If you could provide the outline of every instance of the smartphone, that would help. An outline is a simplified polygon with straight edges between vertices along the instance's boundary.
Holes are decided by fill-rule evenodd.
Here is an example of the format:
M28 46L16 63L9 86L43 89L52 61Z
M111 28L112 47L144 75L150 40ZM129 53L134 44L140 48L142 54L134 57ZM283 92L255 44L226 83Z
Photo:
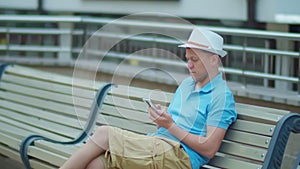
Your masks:
M143 98L143 101L148 104L149 108L150 107L157 112L158 112L158 108L153 104L150 98Z

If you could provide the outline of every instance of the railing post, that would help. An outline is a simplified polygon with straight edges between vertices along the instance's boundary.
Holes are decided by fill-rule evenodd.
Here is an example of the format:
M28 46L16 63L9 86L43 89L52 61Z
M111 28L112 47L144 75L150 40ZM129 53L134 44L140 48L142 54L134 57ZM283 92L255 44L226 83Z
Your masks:
M300 47L299 49L298 62L298 95L300 95Z
M63 65L70 65L72 62L72 37L73 23L59 22L59 28L62 29L69 30L69 33L65 34L61 34L59 38L60 46L61 50L62 51L58 52L58 63L56 64Z
M9 28L7 24L6 27L6 52L5 50L6 54L6 58L10 57L9 56L9 49L10 37Z
M242 68L242 82L245 88L246 88L247 84L247 80L245 75L244 72L247 66L247 52L246 54L247 40L248 40L247 37L244 37L243 48L242 63L243 67Z

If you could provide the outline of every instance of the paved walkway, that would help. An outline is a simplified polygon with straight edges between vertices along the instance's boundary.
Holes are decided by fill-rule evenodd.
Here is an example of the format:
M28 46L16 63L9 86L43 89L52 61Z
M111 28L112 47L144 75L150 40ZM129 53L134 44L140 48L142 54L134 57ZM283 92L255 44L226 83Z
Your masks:
M25 169L22 164L17 161L15 161L11 159L9 159L5 157L0 154L0 168L3 169Z

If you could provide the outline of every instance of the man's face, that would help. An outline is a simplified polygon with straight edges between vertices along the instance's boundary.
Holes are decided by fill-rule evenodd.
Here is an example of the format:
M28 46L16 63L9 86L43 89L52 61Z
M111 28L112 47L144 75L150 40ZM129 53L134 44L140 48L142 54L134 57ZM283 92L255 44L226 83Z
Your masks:
M208 77L208 72L210 71L212 64L212 58L213 54L210 53L199 49L186 48L186 58L188 62L187 66L190 74L195 81L198 82L204 82L209 76Z

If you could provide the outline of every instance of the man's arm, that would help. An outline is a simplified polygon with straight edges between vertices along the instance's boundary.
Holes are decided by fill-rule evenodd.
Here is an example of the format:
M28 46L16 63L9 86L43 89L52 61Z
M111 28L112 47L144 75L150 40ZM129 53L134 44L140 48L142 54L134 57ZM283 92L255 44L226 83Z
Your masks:
M188 146L200 154L209 158L212 158L218 150L226 133L226 130L221 128L211 126L207 126L207 135L204 137L192 134L184 130L177 126L176 125L173 121L171 115L167 114L165 110L159 110L161 114L160 116L156 113L151 108L149 109L150 117L157 125L165 128L169 130L169 132L180 140Z
M168 129L172 134L183 142L188 146L200 154L209 158L212 158L218 150L220 146L225 135L226 131L225 129L209 126L207 128L207 136L205 137L195 135L188 132L180 128L174 124L169 128Z

